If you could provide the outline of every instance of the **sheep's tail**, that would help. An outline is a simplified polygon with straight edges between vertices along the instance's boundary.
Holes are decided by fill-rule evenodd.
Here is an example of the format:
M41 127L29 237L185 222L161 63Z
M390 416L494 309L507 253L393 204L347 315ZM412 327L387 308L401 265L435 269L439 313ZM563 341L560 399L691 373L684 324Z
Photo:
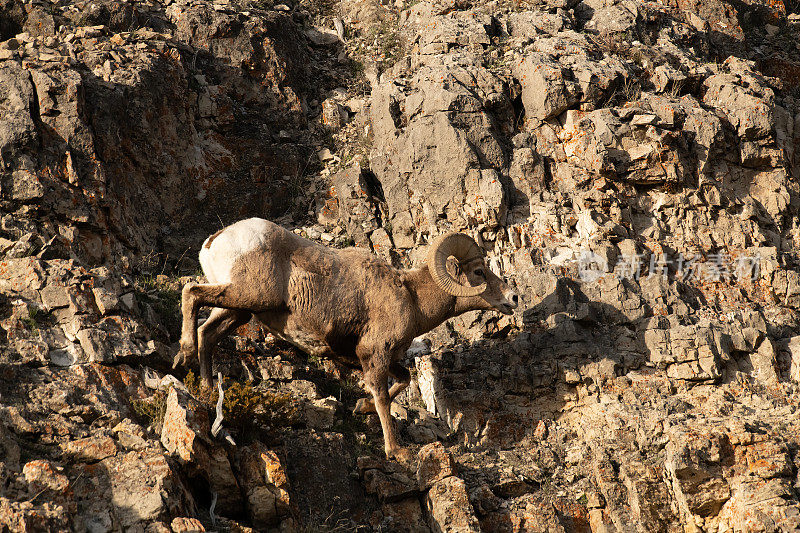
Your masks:
M225 227L208 237L203 244L203 248L210 248L212 241L224 231L225 231Z

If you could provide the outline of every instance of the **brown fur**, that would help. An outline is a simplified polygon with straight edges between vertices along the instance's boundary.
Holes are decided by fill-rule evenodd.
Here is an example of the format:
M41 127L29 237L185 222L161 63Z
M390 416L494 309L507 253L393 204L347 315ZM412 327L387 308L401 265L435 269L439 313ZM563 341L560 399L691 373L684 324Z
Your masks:
M221 234L224 230L225 229L221 229L213 234L205 240L204 247L209 249L214 239Z
M506 284L491 272L481 258L455 266L460 283L474 285L487 281L488 288L481 296L458 298L443 291L432 278L427 267L404 271L393 268L367 251L353 248L334 250L304 239L272 223L264 246L239 257L231 272L231 284L186 284L182 296L183 329L180 350L175 360L176 365L198 353L204 385L211 386L210 351L219 340L254 315L272 333L293 343L309 353L337 358L344 363L363 368L365 385L373 397L373 401L360 401L356 408L359 413L377 410L383 429L387 457L399 453L388 405L410 382L408 371L398 364L414 338L429 331L447 319L471 310L496 309L508 314L517 304L507 299L513 293ZM197 311L203 305L217 308L200 329L198 346ZM398 381L388 390L389 374ZM483 277L476 274L477 269L483 269Z

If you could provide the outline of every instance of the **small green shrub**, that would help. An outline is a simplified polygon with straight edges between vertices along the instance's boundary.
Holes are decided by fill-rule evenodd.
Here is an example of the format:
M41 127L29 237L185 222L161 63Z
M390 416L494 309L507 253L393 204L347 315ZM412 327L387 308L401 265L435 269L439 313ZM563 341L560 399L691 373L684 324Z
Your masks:
M157 276L143 276L135 280L135 286L140 300L150 305L159 317L171 340L176 340L180 337L181 329L181 287L177 279L171 277L161 282Z
M299 404L291 393L279 393L267 390L257 389L248 383L244 383L224 378L223 383L224 394L223 407L223 416L228 427L242 429L255 425L289 426L297 423L300 415ZM187 390L199 401L211 410L215 410L218 397L218 388L208 389L202 386L199 378L193 372L189 372L184 380Z
M28 316L21 318L21 321L26 328L33 333L35 333L39 331L41 325L46 325L53 320L49 312L47 313L36 307L28 307Z
M150 398L132 400L131 404L134 411L138 416L146 422L158 428L162 426L164 420L166 409L166 403L167 395L163 390L156 391Z
M363 62L359 60L354 59L350 59L349 65L351 72L352 76L360 76L364 74L365 70L365 66Z
M243 384L239 382L234 382L225 388L225 396L223 404L223 412L226 419L233 427L243 427L253 422L256 417L256 413L259 407L263 405L266 400L266 395L258 391L248 384Z
M342 237L337 241L337 245L342 248L352 247L355 246L355 240L349 235L347 235Z
M38 324L36 320L36 316L39 310L35 308L29 308L28 312L28 316L21 319L22 322L28 330L34 333L38 331Z

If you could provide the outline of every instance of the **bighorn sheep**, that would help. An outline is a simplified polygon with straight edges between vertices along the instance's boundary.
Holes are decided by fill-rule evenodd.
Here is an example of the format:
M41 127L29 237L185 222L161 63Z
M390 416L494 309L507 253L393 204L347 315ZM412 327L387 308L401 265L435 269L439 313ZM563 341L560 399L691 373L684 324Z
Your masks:
M182 333L179 351L174 360L174 368L198 354L203 385L211 386L210 351L220 339L255 316L272 333L313 355L331 356L344 363L363 369L365 386L374 398L358 400L356 411L362 413L377 411L382 426L386 455L390 458L402 451L396 440L390 413L390 401L410 383L410 372L398 363L414 338L429 331L447 319L471 310L492 309L511 315L518 304L518 296L485 265L482 251L469 236L457 233L440 236L430 245L426 267L399 271L367 251L355 248L331 249L308 240L266 220L251 218L236 223L212 235L203 243L199 257L208 284L187 283L182 292ZM197 331L197 315L199 306L214 306L209 317ZM388 389L388 375L397 381Z

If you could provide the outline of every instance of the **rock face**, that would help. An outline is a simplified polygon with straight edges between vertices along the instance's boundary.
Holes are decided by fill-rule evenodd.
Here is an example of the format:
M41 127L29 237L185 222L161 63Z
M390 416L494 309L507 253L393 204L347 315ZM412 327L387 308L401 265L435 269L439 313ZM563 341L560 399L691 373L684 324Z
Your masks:
M137 373L125 365L114 368L95 363L67 368L38 369L27 366L4 365L5 376L21 387L4 385L2 414L4 454L2 476L9 489L2 496L2 525L12 531L73 530L110 531L145 527L169 518L173 513L190 512L195 505L176 464L167 458L157 443L143 439L142 428L123 417L132 413L127 400L108 402L105 398L132 399L144 397L147 391ZM59 459L32 459L22 464L20 450L33 445L34 439L39 442L38 454L47 457L53 453ZM101 426L89 427L83 419L118 421L113 431ZM34 385L36 379L48 380L45 386Z
M295 531L312 530L435 531L790 531L800 528L800 313L800 97L800 16L792 2L539 0L523 2L397 1L288 2L181 0L165 2L1 2L0 6L0 470L0 529L12 531ZM226 391L222 438L212 436L215 393L194 388L191 376L168 375L178 333L180 285L199 278L195 259L202 240L226 223L262 215L327 246L361 245L396 266L422 266L427 242L446 231L462 231L475 238L495 272L511 279L524 300L514 317L487 312L461 315L414 342L405 360L415 379L392 408L401 436L415 454L411 466L382 460L376 418L349 415L360 393L357 373L296 353L250 323L220 345L214 360Z
M3 211L17 214L4 230L19 239L28 231L45 241L55 236L63 237L68 251L90 264L118 262L123 255L148 253L156 248L185 246L185 213L222 209L234 197L240 208L231 218L253 213L281 215L287 205L279 190L282 177L297 173L303 151L302 144L286 144L289 138L246 133L249 128L277 128L274 122L255 123L249 116L271 109L264 117L281 117L280 128L286 131L306 124L299 98L307 86L306 53L299 43L302 39L290 17L273 11L249 16L230 10L214 10L210 4L177 3L165 9L148 7L126 26L131 13L110 15L123 17L114 25L88 7L78 23L64 18L70 11L56 16L59 29L33 19L43 13L34 9L27 17L36 32L27 31L6 42L7 59L0 65L0 105L6 117L0 133L0 149L3 155ZM233 168L250 175L255 188L224 185ZM98 24L84 25L91 18Z
M436 230L436 222L441 216L450 221L455 229L481 224L495 229L504 221L509 204L507 187L498 171L506 164L507 156L500 141L500 131L511 132L514 115L500 79L468 57L437 55L427 60L401 88L388 79L377 87L373 97L373 123L376 140L371 157L373 167L386 195L392 232L402 235L407 248L417 241L417 235L429 235Z

